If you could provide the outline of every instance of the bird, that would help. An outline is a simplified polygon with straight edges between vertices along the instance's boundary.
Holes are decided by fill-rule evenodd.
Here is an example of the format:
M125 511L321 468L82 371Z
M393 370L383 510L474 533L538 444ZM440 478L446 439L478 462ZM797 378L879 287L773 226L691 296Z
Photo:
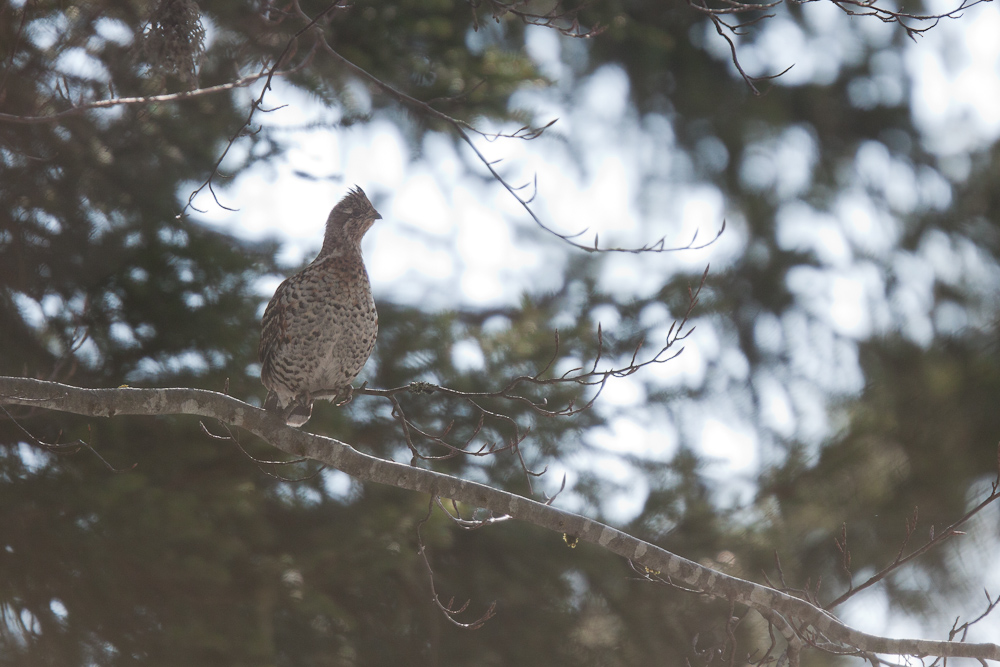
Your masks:
M318 398L334 400L346 395L348 401L353 391L352 384L373 352L378 330L378 317L360 243L376 219L382 219L362 189L356 185L334 206L327 220L323 244L317 256L308 266L279 285L264 311L258 355L261 366L261 381L268 391L264 409L280 413L288 426L301 427L311 418L313 401Z

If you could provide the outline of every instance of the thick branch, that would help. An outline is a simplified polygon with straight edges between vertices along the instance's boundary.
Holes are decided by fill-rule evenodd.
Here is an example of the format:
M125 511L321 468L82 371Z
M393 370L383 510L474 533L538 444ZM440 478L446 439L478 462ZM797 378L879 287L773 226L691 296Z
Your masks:
M773 589L717 572L588 518L485 485L363 454L344 442L287 427L279 417L221 393L193 389L84 389L47 381L0 376L0 404L19 405L96 417L123 415L190 415L211 418L242 428L287 453L311 458L336 468L360 480L386 484L468 504L590 542L656 572L669 581L758 610L768 619L778 615L800 634L817 632L827 639L862 652L922 656L964 657L1000 661L1000 645L989 643L978 644L943 641L890 639L854 630L812 604Z

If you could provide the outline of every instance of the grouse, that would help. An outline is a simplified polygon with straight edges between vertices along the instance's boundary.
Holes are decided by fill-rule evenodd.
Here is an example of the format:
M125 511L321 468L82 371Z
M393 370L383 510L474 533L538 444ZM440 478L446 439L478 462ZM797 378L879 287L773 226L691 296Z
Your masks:
M311 416L313 400L319 398L334 400L352 392L352 383L367 362L376 341L378 318L360 244L363 236L380 216L360 187L354 187L333 209L328 218L322 247L316 259L300 272L281 282L265 310L258 353L261 366L261 379L268 392L264 409L280 412L289 426L303 426Z

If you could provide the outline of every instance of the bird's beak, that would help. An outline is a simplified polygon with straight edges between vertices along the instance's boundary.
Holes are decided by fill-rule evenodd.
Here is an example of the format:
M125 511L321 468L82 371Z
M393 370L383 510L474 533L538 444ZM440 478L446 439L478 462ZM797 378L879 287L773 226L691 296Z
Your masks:
M382 218L382 216L377 212L376 211L374 219L377 220L383 219Z

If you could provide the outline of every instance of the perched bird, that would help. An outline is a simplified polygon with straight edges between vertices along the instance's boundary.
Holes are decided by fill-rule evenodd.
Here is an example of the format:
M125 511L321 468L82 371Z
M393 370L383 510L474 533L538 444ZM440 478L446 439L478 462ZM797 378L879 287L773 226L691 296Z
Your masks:
M261 379L268 392L264 408L281 413L287 424L298 427L306 423L311 415L313 400L317 398L335 399L350 394L353 382L369 358L376 340L378 321L373 297L360 246L363 236L380 216L360 187L355 187L334 207L327 220L323 245L316 259L304 269L280 284L265 310L258 353L261 364Z

